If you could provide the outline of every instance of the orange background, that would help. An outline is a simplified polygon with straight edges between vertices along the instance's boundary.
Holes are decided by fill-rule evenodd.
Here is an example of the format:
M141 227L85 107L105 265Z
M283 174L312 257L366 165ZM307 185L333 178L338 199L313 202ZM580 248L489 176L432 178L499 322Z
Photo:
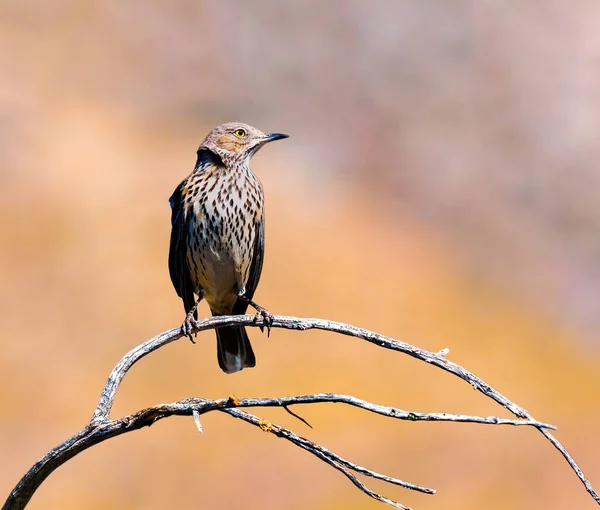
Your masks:
M262 130L288 132L291 139L267 146L252 162L267 195L267 252L256 300L277 314L328 318L361 326L434 351L450 347L449 359L461 363L539 419L559 426L557 435L600 489L599 334L600 326L599 73L598 4L584 1L477 2L457 1L293 2L178 1L167 3L8 0L0 4L0 326L4 334L0 349L0 500L43 453L78 431L89 419L110 370L128 349L182 321L184 310L168 279L169 195L193 167L197 145L213 125L232 120L248 122ZM295 447L227 416L214 413L203 417L204 434L197 433L191 418L173 418L93 447L54 472L32 498L30 508L207 508L372 509L385 507L358 492L342 475ZM370 468L439 490L433 497L369 481L373 488L416 509L597 508L559 453L534 430L484 425L398 422L334 404L296 409L315 427L312 431L280 409L255 412ZM413 411L510 416L458 379L407 357L357 340L326 333L274 330L270 339L251 329L258 367L229 377L218 369L213 332L201 334L195 347L183 339L151 355L131 370L118 394L113 417L184 397L272 396L336 391Z

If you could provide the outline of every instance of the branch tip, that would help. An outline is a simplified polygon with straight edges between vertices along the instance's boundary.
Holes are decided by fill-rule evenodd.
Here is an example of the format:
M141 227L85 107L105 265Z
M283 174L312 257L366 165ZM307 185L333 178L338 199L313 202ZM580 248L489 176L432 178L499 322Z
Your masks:
M203 431L202 425L200 419L200 414L198 410L194 409L192 412L194 422L199 433L202 433Z
M282 405L285 411L299 420L310 428L313 429L312 425L306 420L305 419L294 412L286 405Z

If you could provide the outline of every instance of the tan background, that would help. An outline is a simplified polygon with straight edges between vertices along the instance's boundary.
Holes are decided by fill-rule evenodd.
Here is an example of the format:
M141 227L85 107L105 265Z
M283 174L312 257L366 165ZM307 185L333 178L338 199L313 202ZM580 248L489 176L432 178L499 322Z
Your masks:
M196 147L212 126L230 120L246 121L264 130L289 132L290 139L267 147L252 163L267 192L267 253L257 300L276 313L330 318L366 327L432 350L450 347L450 358L466 366L542 420L559 425L559 436L600 489L600 349L600 174L598 170L600 87L600 7L596 1L341 1L267 2L199 1L153 2L4 0L0 5L0 328L0 500L39 456L78 430L90 417L108 372L126 350L183 320L183 310L168 277L169 194L193 167ZM190 419L172 419L92 448L55 472L34 496L30 508L205 508L372 509L384 507L359 493L343 476L288 444L225 416L207 415L200 436ZM301 409L315 429L310 431L281 410L260 413L368 467L439 489L435 497L372 484L384 493L418 509L597 508L559 454L533 430L484 426L393 422L335 405ZM229 377L218 370L213 333L202 334L196 346L182 340L149 357L131 371L117 397L115 417L151 404L193 396L272 396L320 391L342 392L411 410L508 415L459 380L406 357L355 340L324 333L274 331L270 340L251 330L259 366Z

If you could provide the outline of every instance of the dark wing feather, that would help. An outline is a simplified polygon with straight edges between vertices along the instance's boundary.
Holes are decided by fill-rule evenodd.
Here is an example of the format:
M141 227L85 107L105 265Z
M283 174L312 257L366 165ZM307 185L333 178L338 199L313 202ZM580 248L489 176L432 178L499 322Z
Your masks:
M186 181L183 181L175 190L169 200L172 209L171 222L172 226L169 255L169 269L172 283L177 293L183 300L186 313L192 308L195 302L192 282L187 260L187 251L189 231L189 226L184 214L182 200L181 191Z
M191 215L185 215L182 200L182 190L187 183L187 178L177 187L169 200L172 209L171 222L172 226L169 257L169 268L171 279L177 293L182 298L186 313L195 305L194 290L191 278L191 273L187 260ZM201 145L197 152L197 160L193 173L203 173L210 165L223 166L223 161L219 156ZM202 289L194 289L203 293ZM193 316L197 318L197 311Z
M264 254L264 216L256 223L255 228L256 233L255 238L253 254L253 259L250 267L248 280L245 286L245 296L251 300L258 285L262 270ZM246 302L238 298L231 312L235 315L241 315L245 314L248 306Z

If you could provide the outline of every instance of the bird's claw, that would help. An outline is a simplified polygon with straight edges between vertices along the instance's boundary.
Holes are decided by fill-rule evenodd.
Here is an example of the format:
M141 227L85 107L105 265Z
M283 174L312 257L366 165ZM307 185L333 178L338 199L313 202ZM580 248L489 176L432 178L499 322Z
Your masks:
M259 327L262 333L263 332L266 325L267 331L267 335L269 339L270 335L270 331L274 320L274 316L271 312L261 307L257 308L257 312L255 316L255 321L263 323Z
M189 315L186 318L181 327L181 331L183 335L187 337L192 343L196 343L192 336L192 332L195 326L196 321L195 321L194 317ZM195 335L198 333L194 333L194 337Z

